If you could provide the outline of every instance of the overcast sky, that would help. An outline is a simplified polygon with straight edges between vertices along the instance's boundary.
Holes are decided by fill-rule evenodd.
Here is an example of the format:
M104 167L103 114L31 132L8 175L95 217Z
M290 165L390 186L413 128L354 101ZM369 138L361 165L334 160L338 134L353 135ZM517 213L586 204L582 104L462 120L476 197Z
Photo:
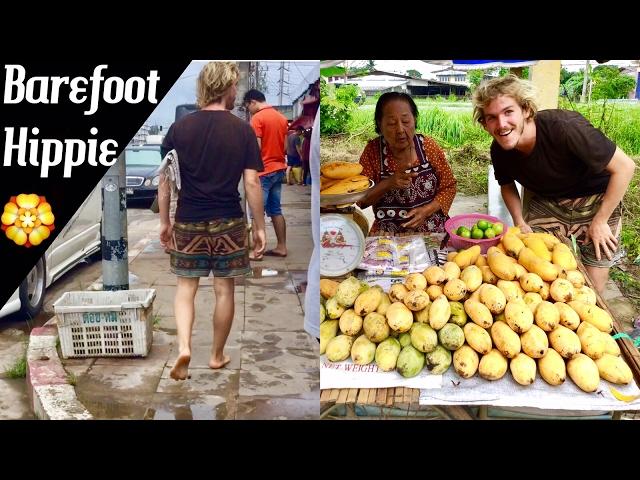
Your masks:
M185 70L145 123L151 125L161 125L168 128L173 123L175 116L175 107L180 104L195 103L195 86L198 74L207 61L195 60ZM286 105L291 103L295 99L312 83L319 78L319 61L299 61L287 60L284 67L288 69L284 80L289 82L288 89L285 87L282 104ZM263 92L268 103L275 105L279 105L280 62L271 61L265 62L260 61L260 66L267 69L267 90Z

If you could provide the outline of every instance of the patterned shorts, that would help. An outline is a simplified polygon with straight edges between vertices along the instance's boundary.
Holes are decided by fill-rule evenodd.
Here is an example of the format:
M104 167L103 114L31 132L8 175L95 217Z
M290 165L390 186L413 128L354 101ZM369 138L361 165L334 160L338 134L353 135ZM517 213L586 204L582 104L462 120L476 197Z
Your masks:
M247 230L244 218L224 218L209 221L189 223L185 222L175 222L173 226L173 248L169 249L171 271L180 277L208 277L211 271L214 277L225 278L248 276L252 273L249 262L247 242Z
M587 266L609 268L619 263L625 254L620 241L620 237L622 226L622 214L621 203L615 208L608 221L611 231L618 241L618 248L612 255L612 260L609 260L601 250L601 260L597 260L594 246L592 242L585 245L584 241L590 224L600 207L604 193L584 197L569 199L552 199L540 197L526 191L523 210L524 218L534 231L545 231L561 238L563 236L569 239L574 235L579 246L582 263Z

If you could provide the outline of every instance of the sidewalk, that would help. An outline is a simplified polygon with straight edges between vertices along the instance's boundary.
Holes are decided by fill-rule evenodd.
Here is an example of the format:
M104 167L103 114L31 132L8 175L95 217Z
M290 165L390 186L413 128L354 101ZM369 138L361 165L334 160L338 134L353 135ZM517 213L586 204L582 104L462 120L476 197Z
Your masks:
M303 330L303 310L307 268L312 249L310 206L310 187L283 185L283 209L287 225L288 258L264 257L263 262L252 262L254 277L236 281L234 321L225 351L231 358L230 364L219 371L208 368L213 329L212 316L215 303L211 278L202 279L196 299L196 317L192 340L191 379L181 382L174 381L168 376L176 355L176 330L173 312L176 278L169 270L169 258L160 246L157 235L131 247L129 269L138 281L129 288L154 288L157 294L154 304L154 336L151 350L147 358L62 359L64 366L74 379L78 398L96 419L317 419L319 414L319 380L318 345ZM268 248L275 247L275 234L269 221L267 227Z

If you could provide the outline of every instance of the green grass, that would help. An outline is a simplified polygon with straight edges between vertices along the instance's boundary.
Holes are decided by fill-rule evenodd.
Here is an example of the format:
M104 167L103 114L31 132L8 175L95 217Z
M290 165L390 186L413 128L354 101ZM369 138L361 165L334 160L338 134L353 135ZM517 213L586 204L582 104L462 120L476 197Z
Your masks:
M4 372L6 378L16 379L19 378L26 378L27 364L26 352L21 358L19 358L13 366Z
M67 378L68 384L72 386L76 386L77 384L77 377L74 373L68 372L67 374Z

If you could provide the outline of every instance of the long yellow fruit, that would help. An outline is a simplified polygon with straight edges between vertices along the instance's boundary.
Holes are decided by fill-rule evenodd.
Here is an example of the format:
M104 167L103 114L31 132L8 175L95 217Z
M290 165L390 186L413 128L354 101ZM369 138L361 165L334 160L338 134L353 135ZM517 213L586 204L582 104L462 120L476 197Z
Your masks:
M322 175L328 178L339 179L346 179L360 174L364 167L358 163L338 161L339 162L333 162L326 164L321 167L321 171Z
M331 186L321 191L321 195L331 195L351 193L359 192L365 190L369 187L369 180L367 179L354 181L350 181L347 179Z

